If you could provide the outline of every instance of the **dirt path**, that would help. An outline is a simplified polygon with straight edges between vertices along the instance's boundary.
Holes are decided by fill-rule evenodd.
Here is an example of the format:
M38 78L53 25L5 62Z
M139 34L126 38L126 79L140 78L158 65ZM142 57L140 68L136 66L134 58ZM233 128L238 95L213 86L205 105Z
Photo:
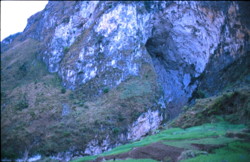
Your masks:
M149 145L141 147L134 148L134 149L128 152L115 155L106 156L100 157L93 161L94 162L98 162L106 160L127 159L127 158L138 159L152 159L160 161L165 159L166 158L171 159L171 161L176 162L182 151L184 151L184 149L171 146L165 145L159 142L155 143L153 143Z

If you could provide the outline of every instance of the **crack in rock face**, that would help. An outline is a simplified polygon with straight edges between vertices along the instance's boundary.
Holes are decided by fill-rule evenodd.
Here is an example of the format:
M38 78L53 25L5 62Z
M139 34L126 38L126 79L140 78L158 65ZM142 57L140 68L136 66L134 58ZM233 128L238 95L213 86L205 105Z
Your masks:
M219 32L223 22L224 17L221 13L212 11L204 11L195 4L183 5L173 4L153 18L152 36L147 40L146 45L147 50L152 58L156 73L158 76L158 80L163 90L164 100L170 112L170 116L172 119L178 115L181 110L180 108L185 104L197 85L195 84L190 85L191 79L199 76L204 70L206 65L209 60L210 55L212 55L219 42ZM204 12L209 12L210 15L214 17L212 21L209 15L204 16ZM198 7L197 11L192 7ZM212 35L209 33L217 33Z

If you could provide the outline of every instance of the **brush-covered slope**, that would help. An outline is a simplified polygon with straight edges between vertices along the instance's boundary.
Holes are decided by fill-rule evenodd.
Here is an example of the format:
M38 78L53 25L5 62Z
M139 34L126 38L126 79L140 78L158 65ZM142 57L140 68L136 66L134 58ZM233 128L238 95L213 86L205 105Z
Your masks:
M233 162L238 161L247 162L250 157L250 123L250 92L249 88L243 88L233 92L225 93L221 95L211 97L198 100L195 105L185 108L184 112L172 122L168 124L168 128L161 128L161 130L157 130L154 135L148 136L139 141L117 147L110 151L101 154L97 156L88 156L74 160L71 162L101 161L105 160L110 161L132 162L143 161L147 162L160 161L184 161L182 162L224 161ZM238 123L245 123L244 125Z
M154 82L155 75L149 65L144 65L144 69L139 76L127 80L119 85L115 90L108 87L103 87L103 94L101 98L89 99L88 94L84 93L80 90L72 91L64 88L61 84L61 79L56 75L48 72L45 65L37 57L39 50L39 44L35 41L30 39L20 44L19 43L11 49L2 54L2 64L1 105L1 134L2 157L15 158L22 157L24 153L31 154L37 153L45 155L50 155L73 148L81 152L77 155L84 154L84 149L88 142L95 138L101 140L105 139L109 133L113 142L106 147L111 147L120 141L115 139L122 133L127 131L127 127L143 112L150 108L154 107L153 103L155 99L156 89Z
M249 130L243 125L234 125L223 122L218 123L206 124L202 125L188 128L189 129L173 128L163 130L156 134L145 138L139 141L125 145L120 146L110 151L101 154L97 156L89 156L76 159L71 162L84 162L91 161L95 162L107 160L108 161L135 162L140 161L150 162L163 161L169 161L173 162L178 161L195 161L193 162L202 161L222 161L224 160L230 162L238 161L247 162L250 158L249 154L250 145L249 141L250 135Z

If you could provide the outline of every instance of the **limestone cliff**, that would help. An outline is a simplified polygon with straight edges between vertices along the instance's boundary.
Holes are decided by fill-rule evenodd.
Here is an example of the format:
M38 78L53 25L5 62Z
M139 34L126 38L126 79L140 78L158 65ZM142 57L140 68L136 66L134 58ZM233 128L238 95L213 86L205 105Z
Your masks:
M43 120L48 118L52 127L64 128L64 136L57 140L59 145L64 138L72 139L71 144L62 148L54 149L53 145L43 149L39 148L53 134L54 129L43 126L47 133L39 130L40 134L32 142L20 143L21 147L15 145L21 152L25 150L33 154L38 152L45 155L54 155L60 152L64 152L63 156L69 151L71 157L81 154L97 154L122 143L132 140L136 140L158 128L161 123L172 119L180 113L182 107L195 97L193 92L197 93L198 89L206 90L211 94L221 91L228 82L218 87L221 74L231 63L238 67L237 60L246 57L239 65L246 69L242 75L245 84L249 84L249 24L249 20L244 17L250 16L247 10L249 3L229 2L187 2L183 1L171 2L116 2L82 1L78 2L64 1L50 1L44 10L29 18L28 24L23 32L5 40L1 43L2 49L2 71L6 77L3 82L5 93L1 109L3 113L14 106L9 103L17 90L28 95L22 100L27 100L28 107L18 113L22 113L38 106L30 100L32 94L28 93L28 89L19 90L17 86L8 87L9 80L14 77L9 75L12 64L8 55L15 50L31 44L34 51L29 55L35 54L35 61L43 62L50 73L55 73L64 88L61 93L68 92L59 99L57 95L60 91L51 89L51 94L59 103L51 101L51 117L40 115ZM7 138L1 147L6 147L16 139L31 139L31 134L35 132L37 128L30 127L26 136ZM34 66L21 63L17 69L25 73ZM10 121L0 125L4 131L3 136L9 131L5 126L11 126ZM71 133L80 127L84 128L84 135L79 136L79 132ZM31 124L39 125L39 117L34 117ZM3 121L15 112L9 110ZM234 71L230 69L225 78L228 79ZM235 83L238 75L230 82ZM82 121L83 117L90 122ZM97 129L91 131L92 126ZM39 84L40 89L45 89ZM45 93L50 93L48 88ZM41 105L41 110L46 105ZM35 112L35 116L40 113ZM22 57L22 53L18 54ZM48 100L52 99L48 96Z

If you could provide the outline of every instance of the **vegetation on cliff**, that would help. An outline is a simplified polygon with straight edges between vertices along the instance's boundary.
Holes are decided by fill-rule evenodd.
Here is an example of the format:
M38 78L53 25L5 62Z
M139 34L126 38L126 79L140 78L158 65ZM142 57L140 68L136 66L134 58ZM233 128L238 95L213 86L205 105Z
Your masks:
M21 158L25 161L37 154L42 157L41 161L71 160L71 158L85 156L75 161L99 161L104 158L108 160L143 161L175 161L188 160L201 161L244 160L249 159L250 92L249 21L241 18L248 16L249 3L225 2L184 2L180 1L170 2L152 1L148 2L58 1L50 1L44 10L34 15L28 20L28 24L24 31L8 38L1 43L1 157L13 160ZM144 136L144 139L127 144Z

